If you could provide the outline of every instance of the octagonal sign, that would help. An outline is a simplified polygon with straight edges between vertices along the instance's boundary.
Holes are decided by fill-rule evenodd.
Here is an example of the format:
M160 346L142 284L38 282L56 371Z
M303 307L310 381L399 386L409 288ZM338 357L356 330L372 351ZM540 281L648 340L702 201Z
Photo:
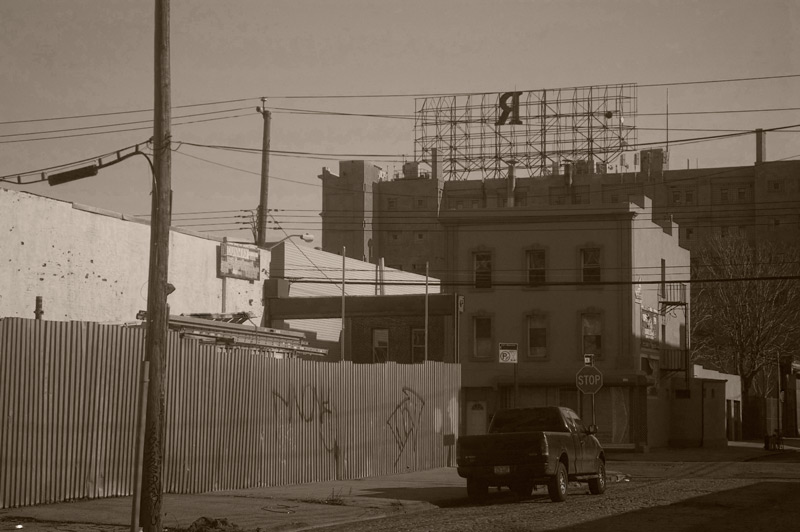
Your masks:
M585 394L595 394L603 387L603 375L595 366L584 366L576 373L576 384L579 390Z

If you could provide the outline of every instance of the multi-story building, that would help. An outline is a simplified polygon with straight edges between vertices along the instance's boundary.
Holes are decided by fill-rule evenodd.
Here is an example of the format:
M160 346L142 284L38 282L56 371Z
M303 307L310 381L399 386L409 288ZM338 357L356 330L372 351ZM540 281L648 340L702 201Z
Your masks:
M639 197L635 202L602 207L549 205L479 208L442 211L439 219L445 229L447 274L441 281L466 297L460 327L460 355L467 434L484 432L490 413L504 406L547 404L570 406L588 419L595 419L604 443L621 446L667 445L668 439L670 389L683 383L660 382L660 378L685 369L686 311L688 285L676 281L689 278L689 251L678 246L677 227L673 222L658 224L651 219L652 207L649 198ZM604 377L604 387L596 394L593 412L590 395L582 397L575 385L576 372L584 365L584 355L591 355ZM507 343L517 347L518 364L499 363L498 345Z
M321 215L323 228L322 249L332 253L341 253L343 246L348 257L375 263L382 259L387 267L425 275L427 262L430 276L439 278L444 269L443 234L438 219L443 182L432 172L421 172L417 162L404 165L402 177L390 181L381 168L366 161L340 161L338 176L325 167L319 177L323 183L323 206Z
M575 161L543 177L517 177L509 170L509 179L464 180L443 182L434 164L429 173L419 171L407 172L401 178L370 180L356 176L357 183L350 187L359 194L371 190L373 199L364 203L366 209L371 205L371 226L367 222L368 215L358 214L359 222L347 228L331 225L337 219L331 198L342 191L341 181L355 162L340 163L341 177L324 178L323 247L326 251L341 252L334 247L345 237L354 238L350 231L360 233L371 229L372 245L367 260L374 262L383 257L395 268L413 271L426 261L430 263L432 275L443 280L443 290L461 290L447 283L465 267L450 251L453 219L477 230L499 210L514 218L508 225L520 239L527 224L540 219L536 213L608 214L627 209L631 198L649 197L653 202L640 207L637 216L645 217L660 227L675 227L678 242L685 250L699 252L708 236L742 234L752 242L800 243L800 161L766 161L764 132L756 133L756 157L753 166L667 170L667 154L660 148L626 155L614 169L593 167L584 161ZM591 229L595 224L588 219L581 224L571 222L570 229L544 224L537 226L549 230L556 241L580 236L582 229ZM784 427L797 426L800 413L796 407L797 379L793 377L787 390L791 403L784 411ZM540 264L540 256L534 253L527 258L532 264L493 260L493 274ZM483 237L505 240L504 222L497 222L492 233L482 232ZM562 291L588 295L583 287L565 286ZM414 212L411 201L417 201L431 210ZM498 311L505 304L502 297L492 303ZM651 303L660 317L664 308ZM625 240L625 231L620 228L617 237ZM465 368L465 382L469 382L469 370ZM667 375L661 357L661 372ZM514 324L519 330L523 322ZM661 349L673 349L662 344Z

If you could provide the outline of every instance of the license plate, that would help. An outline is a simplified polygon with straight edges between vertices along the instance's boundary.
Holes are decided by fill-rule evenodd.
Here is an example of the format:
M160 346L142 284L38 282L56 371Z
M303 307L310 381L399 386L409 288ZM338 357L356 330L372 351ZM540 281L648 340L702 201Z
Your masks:
M505 465L503 466L494 466L494 474L499 474L497 475L505 474L509 474L510 472L510 466Z

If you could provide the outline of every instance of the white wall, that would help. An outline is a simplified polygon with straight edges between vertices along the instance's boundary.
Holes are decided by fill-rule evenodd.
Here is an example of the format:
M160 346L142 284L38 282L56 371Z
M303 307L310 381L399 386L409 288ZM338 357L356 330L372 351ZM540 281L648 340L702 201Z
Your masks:
M113 322L134 321L137 311L146 309L150 229L146 221L124 217L118 214L25 193L0 188L0 317L34 317L35 296L43 296L44 319ZM219 240L173 231L170 236L169 280L177 289L169 298L171 314L206 312L217 313L222 312L222 280L215 275ZM228 278L226 312L250 311L256 315L255 322L259 324L262 311L261 284ZM269 263L269 252L262 251L262 280Z
M34 317L36 295L43 297L44 319L107 322L134 321L139 310L146 310L150 228L146 220L21 192L0 188L0 317ZM222 280L216 276L219 239L173 230L170 235L169 280L177 289L168 298L171 314L222 313ZM287 277L300 278L292 284L290 296L325 296L341 294L341 256L300 246L290 240L285 244ZM271 251L260 250L261 272L259 281L227 279L225 312L251 312L254 324L260 324L263 311L262 287L269 274ZM385 294L424 293L424 276L387 269L386 280L418 283L410 286L387 286ZM307 320L300 328L319 332L322 339L337 339L341 323L337 320ZM375 280L374 265L347 258L347 281ZM375 294L375 285L348 284L347 295ZM303 283L300 279L313 280L330 279L332 284ZM430 293L439 293L438 280L431 280Z

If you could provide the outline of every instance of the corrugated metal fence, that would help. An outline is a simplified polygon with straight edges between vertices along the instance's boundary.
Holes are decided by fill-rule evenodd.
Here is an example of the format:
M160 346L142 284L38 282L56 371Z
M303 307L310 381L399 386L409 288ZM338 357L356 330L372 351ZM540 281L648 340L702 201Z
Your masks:
M170 331L166 389L166 430L164 484L165 492L186 493L364 477L452 465L452 435L458 433L459 366L440 363L363 365L273 358L254 349L223 348L180 337ZM0 321L0 508L86 498L131 494L137 388L144 349L144 331L140 328L77 322L53 322L11 318Z

